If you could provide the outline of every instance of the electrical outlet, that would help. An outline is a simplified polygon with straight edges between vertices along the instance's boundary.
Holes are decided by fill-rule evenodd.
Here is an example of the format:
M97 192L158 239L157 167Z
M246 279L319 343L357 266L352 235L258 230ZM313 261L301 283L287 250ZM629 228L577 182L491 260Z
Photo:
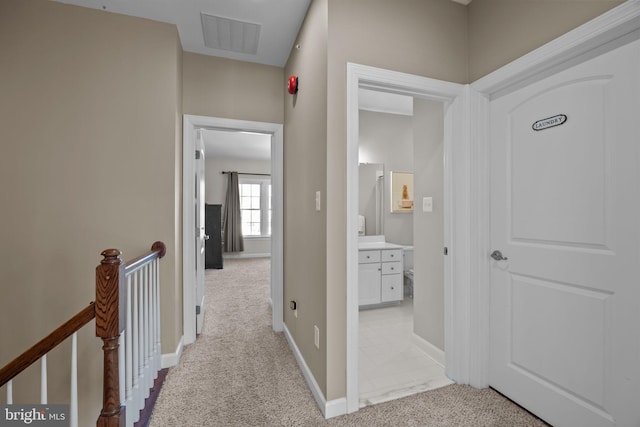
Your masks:
M319 329L315 324L314 326L314 343L317 349L319 349Z

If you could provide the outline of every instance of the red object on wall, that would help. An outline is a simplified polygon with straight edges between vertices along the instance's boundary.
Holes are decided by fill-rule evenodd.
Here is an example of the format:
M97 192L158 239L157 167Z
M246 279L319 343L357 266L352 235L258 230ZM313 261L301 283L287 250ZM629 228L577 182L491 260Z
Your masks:
M288 79L288 86L287 84L288 93L293 95L297 93L298 89L298 77L295 75L290 75Z

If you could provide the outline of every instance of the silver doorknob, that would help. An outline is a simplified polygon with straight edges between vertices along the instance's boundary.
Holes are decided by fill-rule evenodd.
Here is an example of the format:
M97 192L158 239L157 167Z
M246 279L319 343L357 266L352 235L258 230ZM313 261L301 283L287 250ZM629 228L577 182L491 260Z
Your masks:
M500 250L496 250L492 252L490 256L495 260L497 261L506 260L504 261L508 260L508 258L503 256L503 255Z
M210 236L206 234L204 236L204 240L209 240Z

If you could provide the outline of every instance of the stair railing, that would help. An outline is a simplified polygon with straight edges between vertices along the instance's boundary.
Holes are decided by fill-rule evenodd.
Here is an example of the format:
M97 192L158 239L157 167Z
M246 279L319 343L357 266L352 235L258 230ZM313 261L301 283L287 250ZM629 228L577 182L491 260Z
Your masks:
M116 249L108 249L102 252L103 259L96 269L96 299L66 322L5 366L0 369L0 387L6 386L7 404L13 404L13 379L27 368L39 360L41 361L41 381L40 404L47 404L47 354L68 338L72 338L69 421L71 427L78 427L77 350L77 332L95 317L96 335L103 340L103 404L96 425L100 427L132 427L137 420L161 365L159 261L167 253L163 242L155 242L148 253L124 263L120 258L121 252Z

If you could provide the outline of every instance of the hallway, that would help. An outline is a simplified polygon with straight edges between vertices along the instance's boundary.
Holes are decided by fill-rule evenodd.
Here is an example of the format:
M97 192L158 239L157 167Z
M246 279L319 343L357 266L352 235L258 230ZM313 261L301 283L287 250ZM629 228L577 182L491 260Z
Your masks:
M206 270L206 296L207 312L203 332L195 343L185 348L179 364L170 370L160 394L150 423L150 427L207 426L390 426L414 425L445 426L544 426L544 423L490 389L477 390L467 386L452 385L429 392L364 408L355 413L325 420L315 402L283 334L272 332L270 307L268 303L269 283L269 258L225 260L225 268L221 270Z

